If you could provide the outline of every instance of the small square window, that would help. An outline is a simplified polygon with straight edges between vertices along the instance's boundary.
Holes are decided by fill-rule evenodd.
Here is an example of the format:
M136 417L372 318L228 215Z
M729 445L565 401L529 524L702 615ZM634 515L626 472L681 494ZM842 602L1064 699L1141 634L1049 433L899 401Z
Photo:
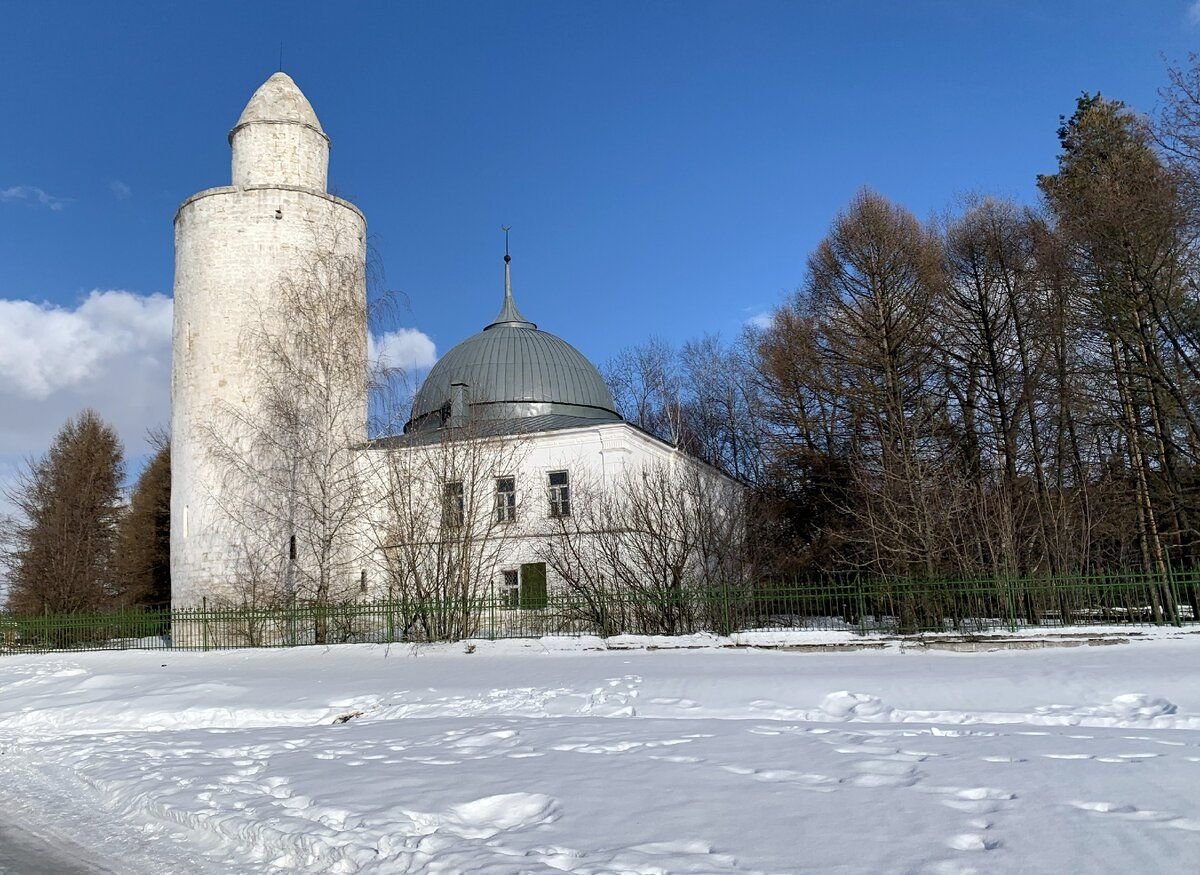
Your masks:
M502 588L501 592L502 602L505 608L510 609L517 609L520 605L519 579L517 570L504 570L502 573Z
M496 521L501 523L512 522L516 520L516 500L515 477L502 477L496 479L495 507Z
M556 518L569 517L571 513L569 477L568 472L564 471L549 472L549 494L550 516Z
M525 563L518 569L503 570L500 594L501 603L506 610L533 610L546 608L549 602L547 588L546 563Z

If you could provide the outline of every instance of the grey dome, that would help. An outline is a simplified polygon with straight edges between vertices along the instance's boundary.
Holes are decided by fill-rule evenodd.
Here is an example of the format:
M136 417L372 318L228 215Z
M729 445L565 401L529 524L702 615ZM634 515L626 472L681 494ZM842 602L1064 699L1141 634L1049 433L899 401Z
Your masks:
M612 396L596 368L577 350L561 338L538 329L521 315L512 300L507 257L505 265L506 292L501 311L491 324L451 349L435 363L417 394L405 430L438 428L449 422L455 384L464 385L465 421L508 420L554 415L604 422L620 421Z

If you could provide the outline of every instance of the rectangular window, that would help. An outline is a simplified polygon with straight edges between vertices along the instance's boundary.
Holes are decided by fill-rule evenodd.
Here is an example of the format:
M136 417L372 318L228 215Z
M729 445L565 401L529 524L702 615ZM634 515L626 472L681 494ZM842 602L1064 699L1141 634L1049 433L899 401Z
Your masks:
M462 526L465 521L465 510L464 485L460 480L444 484L442 513L443 517L443 523L448 526L457 527Z
M520 596L518 574L517 570L504 570L502 573L503 578L501 596L504 607L510 609L517 609L520 605Z
M556 518L569 517L571 514L569 476L567 471L549 472L549 494L550 516Z
M496 521L501 523L512 522L516 520L516 503L515 478L511 477L496 478L496 490L495 499Z

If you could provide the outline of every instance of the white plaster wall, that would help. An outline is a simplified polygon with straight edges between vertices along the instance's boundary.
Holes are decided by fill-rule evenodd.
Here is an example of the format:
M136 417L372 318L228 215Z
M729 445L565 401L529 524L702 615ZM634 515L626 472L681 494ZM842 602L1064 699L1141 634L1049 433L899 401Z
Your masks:
M539 551L551 526L548 481L549 472L563 470L569 471L573 502L580 500L588 489L607 489L621 482L626 474L642 467L683 465L697 468L715 483L736 490L737 482L695 459L647 435L627 423L619 422L583 428L547 432L508 439L513 446L499 455L515 463L489 473L489 477L515 476L517 493L517 521L506 525L501 556L490 586L499 585L499 569L517 569L522 563L543 561ZM378 475L385 463L378 456L387 450L368 448L363 450L364 478L374 478L373 514L369 525L380 526L382 502L379 496L385 486ZM386 582L376 567L368 567L368 597L386 597ZM437 447L419 446L392 451L417 454L444 452ZM427 485L428 502L439 503L441 483ZM491 501L491 488L480 490ZM555 585L553 572L549 570L551 588ZM361 553L370 554L372 546L365 546Z

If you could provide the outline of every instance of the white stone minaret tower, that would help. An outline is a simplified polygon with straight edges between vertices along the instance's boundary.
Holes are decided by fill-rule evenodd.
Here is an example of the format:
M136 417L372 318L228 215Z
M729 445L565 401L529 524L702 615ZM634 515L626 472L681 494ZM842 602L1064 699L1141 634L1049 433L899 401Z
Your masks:
M307 99L287 74L275 73L255 92L229 136L232 153L232 185L202 191L183 202L175 217L175 259L171 434L172 438L171 555L172 605L185 608L227 590L239 543L222 508L238 498L224 485L229 483L205 436L218 410L244 410L252 418L264 365L247 334L261 324L281 286L325 256L334 256L360 267L351 292L365 300L365 217L355 206L326 192L330 142ZM349 427L351 439L365 440L365 324L361 331L363 374L345 377L347 408L362 407L362 422ZM278 314L281 337L289 330L286 314Z

